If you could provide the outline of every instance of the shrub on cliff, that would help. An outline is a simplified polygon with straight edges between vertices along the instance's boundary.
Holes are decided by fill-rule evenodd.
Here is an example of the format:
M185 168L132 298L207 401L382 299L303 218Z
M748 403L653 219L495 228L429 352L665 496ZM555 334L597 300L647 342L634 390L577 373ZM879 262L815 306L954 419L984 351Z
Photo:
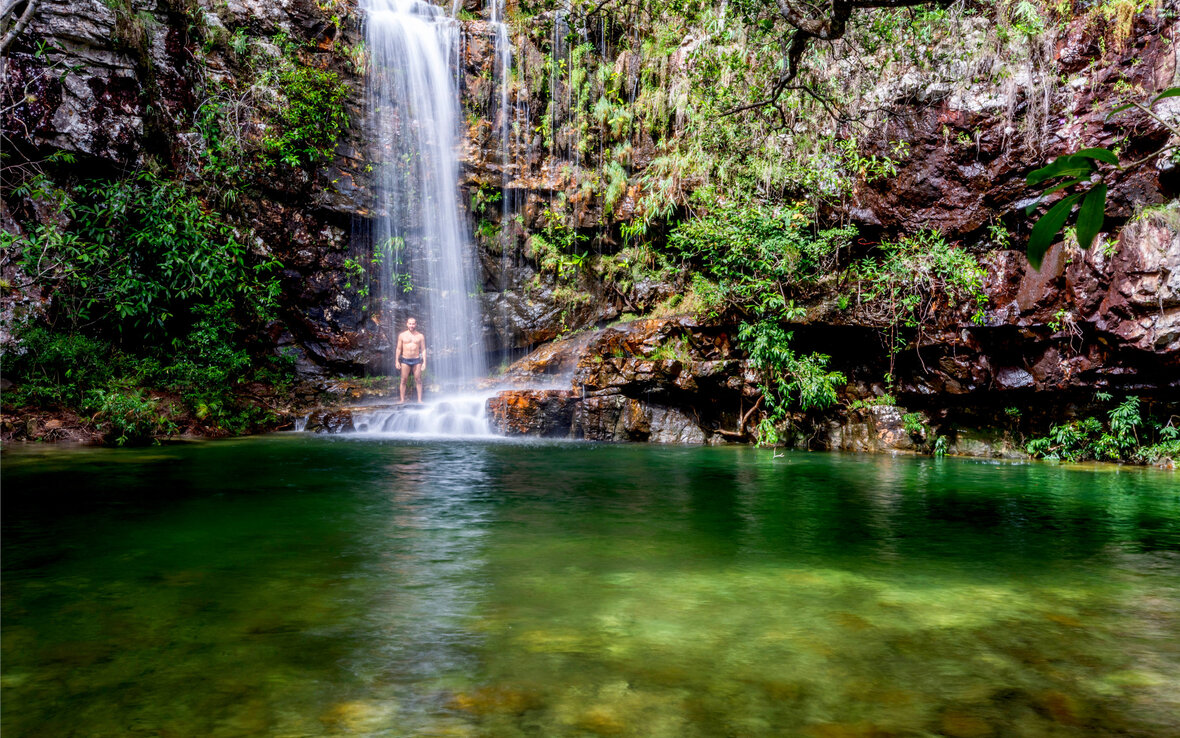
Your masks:
M348 116L344 106L348 90L336 72L311 65L303 61L291 44L286 43L284 60L278 74L278 87L284 98L275 113L281 128L277 133L267 137L264 143L270 159L295 167L313 165L331 157L335 149L337 140L348 125Z
M743 317L737 338L759 376L762 416L757 426L758 441L769 444L778 443L778 429L792 407L807 410L827 408L837 401L837 390L847 382L843 374L828 369L829 356L818 353L802 354L790 347L793 335L783 325L803 318L803 312L790 297L834 268L839 250L846 248L855 232L851 227L816 230L803 209L724 205L703 216L683 222L670 235L670 246L693 271L693 292L703 311L714 318L729 314Z
M858 317L867 324L877 327L884 334L890 354L890 372L892 376L894 358L909 345L914 334L919 344L922 333L938 314L963 310L970 312L970 322L982 325L988 300L984 288L985 272L973 255L949 242L936 231L922 231L915 235L880 243L878 254L855 263L849 271L855 282Z
M778 428L785 419L790 408L795 405L804 411L829 407L838 401L837 391L848 381L842 373L828 370L827 365L830 357L821 353L801 354L790 348L792 334L773 321L764 320L756 323L742 323L737 336L739 341L748 354L750 363L759 374L761 397L765 410L757 428L758 443L773 445L779 442Z
M40 174L16 189L16 194L52 211L39 222L28 224L23 234L4 233L0 244L14 256L25 276L49 299L42 317L15 327L20 346L5 357L5 376L17 384L4 398L6 404L78 409L110 427L122 443L142 440L148 429L166 430L169 426L150 419L162 415L155 399L142 395L141 387L181 395L188 409L200 420L232 432L245 430L260 419L260 411L237 395L234 388L259 373L246 346L248 336L271 319L279 287L270 262L253 260L231 230L180 184L143 172L125 179L87 181L61 188Z
M337 72L325 66L307 48L280 34L270 43L251 43L246 35L235 35L230 43L241 64L239 77L207 76L203 79L202 100L194 115L193 126L202 135L203 177L217 183L227 204L236 199L239 190L249 182L247 175L262 176L263 170L277 164L311 169L332 157L338 140L350 123L346 108L348 88Z
M1088 416L1052 426L1048 435L1030 440L1025 448L1035 457L1076 462L1091 460L1155 463L1164 458L1180 458L1180 431L1174 423L1175 417L1143 417L1140 400L1135 396L1129 396L1108 411L1105 422L1097 416ZM1109 402L1113 399L1109 394L1099 393L1096 398L1100 402Z
M245 247L237 240L231 228L206 211L202 203L179 184L142 171L126 179L84 181L65 189L56 188L44 178L17 189L17 194L46 199L51 189L57 212L31 227L25 235L0 234L3 247L15 249L23 272L54 295L49 317L51 325L71 330L85 328L130 340L160 341L179 336L193 320L194 306L222 301L232 302L262 318L272 309L278 286L270 276L274 263L248 263Z
M757 319L774 318L786 310L790 297L834 267L839 251L847 247L856 231L851 227L816 230L807 209L800 208L723 204L699 218L691 218L678 225L670 234L669 245L695 272L712 283L714 312L733 312Z

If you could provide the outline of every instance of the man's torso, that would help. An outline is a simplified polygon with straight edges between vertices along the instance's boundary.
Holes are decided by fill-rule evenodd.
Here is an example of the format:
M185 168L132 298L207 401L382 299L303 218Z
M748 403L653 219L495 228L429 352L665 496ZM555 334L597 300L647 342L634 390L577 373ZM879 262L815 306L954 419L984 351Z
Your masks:
M424 342L424 335L420 333L414 333L406 331L399 335L399 340L402 346L402 354L403 358L418 358L421 354L422 346Z

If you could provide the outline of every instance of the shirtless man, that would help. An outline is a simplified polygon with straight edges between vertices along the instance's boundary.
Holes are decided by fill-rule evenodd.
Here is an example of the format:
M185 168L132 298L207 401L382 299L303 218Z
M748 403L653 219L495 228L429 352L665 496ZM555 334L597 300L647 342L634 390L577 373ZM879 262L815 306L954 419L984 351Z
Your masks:
M410 317L407 321L407 330L399 334L395 356L395 366L401 373L400 388L400 402L404 404L408 377L413 373L418 403L422 403L422 387L421 378L426 365L426 347L424 334L418 332L416 319Z

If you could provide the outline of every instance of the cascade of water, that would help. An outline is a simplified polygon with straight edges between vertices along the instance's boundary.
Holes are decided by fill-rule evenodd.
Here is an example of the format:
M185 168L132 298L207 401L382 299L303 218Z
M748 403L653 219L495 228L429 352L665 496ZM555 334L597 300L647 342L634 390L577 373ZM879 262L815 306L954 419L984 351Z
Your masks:
M508 149L510 129L510 122L508 114L509 96L509 88L512 52L507 25L504 21L504 0L491 0L491 22L495 30L495 66L494 75L499 88L499 110L498 123L504 176L506 177L511 153Z
M400 291L416 308L419 323L427 338L431 380L449 389L468 385L486 373L477 304L471 297L476 285L473 248L459 204L456 146L460 123L458 89L460 26L439 7L422 0L367 0L366 36L371 55L369 83L369 119L376 194L374 234L385 265L387 290ZM395 331L401 329L408 314L396 316Z
M430 437L435 436L458 437L491 437L495 435L488 424L486 406L491 393L452 395L417 406L400 406L378 407L353 413L354 433L358 435L381 435Z
M561 79L560 70L560 62L566 59L566 38L569 32L569 28L567 20L568 13L562 6L555 10L551 44L552 61L549 86L550 94L550 128L551 134L550 157L555 159L558 154L558 133L560 129L561 119L557 102L557 93Z
M512 60L512 48L507 25L504 21L505 0L489 0L490 21L495 31L493 80L498 90L498 108L494 118L499 140L499 160L501 171L500 269L499 288L502 296L511 288L510 282L513 236L511 218L514 211L511 183L515 151L512 147L512 118L509 113L510 75ZM502 299L499 304L499 329L503 344L500 360L505 365L510 361L511 351L509 344L510 324L507 305Z

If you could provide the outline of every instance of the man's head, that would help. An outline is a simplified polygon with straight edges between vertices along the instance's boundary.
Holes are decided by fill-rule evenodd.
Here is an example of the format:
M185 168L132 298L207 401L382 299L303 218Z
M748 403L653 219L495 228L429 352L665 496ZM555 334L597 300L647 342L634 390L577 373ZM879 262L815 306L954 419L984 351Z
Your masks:
M406 325L408 330L412 332L416 330L417 326L417 322L416 319L411 317L407 321Z

